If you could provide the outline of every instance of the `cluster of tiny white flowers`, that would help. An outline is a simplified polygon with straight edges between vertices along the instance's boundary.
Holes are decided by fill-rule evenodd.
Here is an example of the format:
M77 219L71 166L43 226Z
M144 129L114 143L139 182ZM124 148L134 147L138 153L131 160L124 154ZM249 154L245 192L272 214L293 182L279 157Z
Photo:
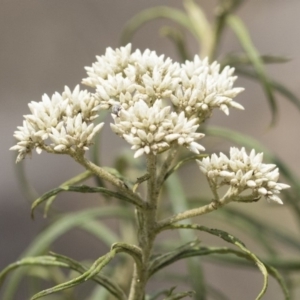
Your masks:
M139 49L131 54L131 44L114 51L110 48L107 49L105 55L97 57L97 61L90 67L86 67L87 72L89 77L85 78L82 82L87 85L96 88L95 96L100 100L102 109L107 109L119 102L123 108L127 109L132 106L137 101L141 99L151 104L157 99L165 99L169 97L175 89L180 80L180 68L178 63L173 63L170 58L165 59L164 55L158 56L155 51L146 50L142 53Z
M232 76L234 69L226 67L220 72L220 65L216 63L209 64L208 59L201 60L197 55L192 62L187 61L185 64L174 63L169 57L165 59L163 55L158 56L155 51L145 50L142 54L140 50L131 53L131 44L126 45L128 46L115 50L108 48L104 56L97 57L97 62L90 67L86 67L88 77L82 81L83 83L92 87L96 88L96 97L100 100L101 108L105 109L109 108L117 103L121 104L123 108L127 109L141 99L152 105L156 99L171 99L173 104L176 108L177 112L185 111L186 117L198 117L200 122L202 122L211 115L213 108L219 108L227 114L229 113L229 107L240 109L244 108L232 99L241 92L244 88L233 88L233 84L237 77Z
M175 92L171 95L171 99L174 105L185 112L188 117L193 116L197 116L201 122L205 121L209 117L210 117L214 108L220 108L227 116L229 113L229 108L232 107L239 109L244 109L242 105L232 100L235 97L245 89L243 88L233 88L233 85L237 77L233 76L234 69L227 66L220 72L220 65L216 62L209 64L208 58L202 60L196 55L193 61L186 61L186 63L182 65L181 80L181 84L176 86Z
M200 145L194 141L202 138L204 134L195 132L199 125L197 124L197 119L187 120L183 112L179 114L175 112L170 112L171 108L170 106L162 107L162 100L156 100L152 106L148 106L143 100L139 100L131 107L127 110L120 107L115 110L115 114L112 114L116 124L111 124L112 130L132 145L132 149L136 151L134 157L142 156L144 153L149 154L150 152L155 154L160 153L168 149L175 143L186 147L197 154L205 149Z
M98 115L99 105L99 101L92 97L90 93L85 90L80 92L78 85L72 92L67 86L62 94L57 93L53 94L51 98L48 95L44 94L40 102L33 101L28 104L31 114L24 116L23 126L19 126L17 131L15 131L14 136L19 142L10 150L16 150L20 153L17 158L17 162L21 161L28 154L35 148L38 153L41 153L43 149L46 150L59 153L66 151L71 148L80 148L86 150L91 143L94 136L102 127L103 123L99 124L95 126L92 122Z
M263 153L256 154L254 149L251 151L249 156L246 152L244 148L240 149L233 147L230 150L230 155L229 159L225 154L221 153L218 157L215 153L210 157L205 158L197 161L201 171L207 176L207 178L220 186L225 185L229 185L234 188L239 194L246 190L250 189L253 197L255 198L263 196L269 201L274 201L278 203L283 204L282 200L277 196L283 188L284 189L289 188L289 185L277 182L279 178L279 172L275 164L266 164L262 163Z
M135 157L139 156L145 153L159 153L169 148L174 142L184 146L197 153L204 148L194 141L198 139L204 135L195 133L200 123L210 116L214 108L219 108L227 114L229 113L229 107L244 109L241 105L232 100L244 88L232 88L236 77L232 76L234 69L226 67L220 72L220 66L216 63L209 64L208 59L202 60L196 55L194 61L183 64L175 63L169 58L165 58L163 55L159 56L155 52L148 49L143 52L139 50L131 52L131 44L127 45L116 50L108 48L103 56L98 56L96 62L90 67L86 67L88 77L83 79L83 83L96 89L94 96L99 101L101 109L117 108L122 112L114 115L115 125L111 126L116 133L132 145L132 149L136 150ZM136 122L142 122L145 117L143 125L137 133ZM157 113L161 105L166 107L161 115ZM169 126L177 122L181 124L177 126ZM152 139L153 132L157 138ZM157 101L164 101L165 105ZM180 126L181 132L177 131Z
M207 59L202 60L196 55L194 61L183 64L177 63L148 49L143 52L139 50L132 52L130 43L128 45L115 50L108 48L104 56L97 56L97 61L90 67L86 67L88 77L83 79L83 83L95 89L95 93L80 91L78 85L72 93L67 86L62 94L56 93L50 98L45 94L40 102L30 102L29 107L32 114L26 115L23 123L13 135L20 141L10 149L19 151L17 162L21 160L35 148L39 154L43 150L65 153L72 149L79 148L87 150L94 136L102 127L103 123L96 126L92 122L98 115L98 110L112 108L112 113L115 124L110 125L113 131L132 145L132 149L136 150L135 157L151 152L155 154L163 152L175 144L183 146L196 153L205 149L195 141L201 138L205 135L196 132L200 123L210 116L213 108L218 107L228 115L228 107L244 108L231 99L244 89L232 87L236 77L232 76L234 70L226 66L220 73L220 66L216 63L209 64Z

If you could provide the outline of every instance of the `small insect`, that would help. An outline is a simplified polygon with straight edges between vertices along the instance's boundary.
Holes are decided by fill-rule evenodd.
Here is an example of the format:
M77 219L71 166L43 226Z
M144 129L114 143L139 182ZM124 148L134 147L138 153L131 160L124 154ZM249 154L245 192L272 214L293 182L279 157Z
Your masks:
M121 105L117 103L118 104L114 104L112 107L112 114L114 114L119 117L120 115L120 111L122 110L122 106Z

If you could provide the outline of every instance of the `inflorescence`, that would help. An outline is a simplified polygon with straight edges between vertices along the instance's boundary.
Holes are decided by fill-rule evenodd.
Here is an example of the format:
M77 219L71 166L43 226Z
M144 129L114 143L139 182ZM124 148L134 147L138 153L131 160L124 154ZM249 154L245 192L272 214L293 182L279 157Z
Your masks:
M207 177L208 181L211 181L217 189L222 186L227 185L231 187L231 191L236 197L245 191L250 191L250 195L252 199L259 198L263 196L269 201L274 201L280 204L284 204L278 196L281 190L291 187L289 185L277 182L279 178L279 172L275 164L266 164L262 163L263 153L256 154L253 149L248 156L244 148L240 149L233 147L230 150L230 155L229 159L225 154L222 153L218 156L214 154L201 160L197 160L200 169Z
M97 57L97 61L90 67L86 67L88 77L81 82L94 89L94 93L79 89L79 85L72 92L67 86L62 94L55 93L51 98L45 94L40 102L33 101L29 104L30 114L24 116L23 126L19 126L14 135L19 142L10 149L19 151L17 162L22 160L35 149L39 154L43 150L53 153L68 153L88 150L93 141L93 137L100 131L105 123L93 124L100 110L111 109L113 122L110 129L129 143L135 152L134 157L151 154L156 155L169 149L174 145L183 146L197 154L205 149L197 141L205 136L198 131L201 123L211 116L214 109L218 108L228 115L230 107L243 110L243 106L233 100L244 89L233 85L237 77L233 75L234 69L227 66L222 69L217 62L209 63L207 58L202 60L196 55L193 60L181 64L147 49L143 53L139 50L131 52L131 43L126 46L115 50L107 48L105 55ZM245 151L232 148L230 152L230 158L221 153L219 157L215 154L198 162L201 169L210 181L220 185L227 184L235 188L237 195L246 189L250 189L253 196L263 196L270 200L282 203L277 194L288 185L277 183L279 173L275 165L262 164L262 154L255 154L254 149L248 157Z

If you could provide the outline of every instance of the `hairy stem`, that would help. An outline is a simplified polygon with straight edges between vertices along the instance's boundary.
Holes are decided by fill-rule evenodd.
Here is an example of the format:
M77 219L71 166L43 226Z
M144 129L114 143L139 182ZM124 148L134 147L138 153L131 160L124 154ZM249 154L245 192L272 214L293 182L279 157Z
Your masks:
M235 199L235 195L234 191L230 188L224 196L219 200L215 200L208 204L200 207L198 208L188 210L174 215L159 222L158 221L158 225L157 229L158 231L159 232L170 225L179 221L187 219L205 214L209 213L227 204Z
M97 176L109 182L116 187L128 197L134 200L134 202L138 204L138 206L147 208L145 203L139 196L126 186L126 184L121 180L110 173L104 169L96 165L95 164L84 157L84 151L81 152L77 151L73 151L68 153L70 156L74 158L74 160L83 166Z
M139 228L138 232L139 246L142 252L142 265L135 264L134 273L129 296L128 300L143 300L145 295L145 290L148 278L150 257L152 252L153 243L156 235L157 229L156 215L157 207L157 202L158 192L156 170L156 156L153 154L149 154L147 158L147 171L149 175L149 178L147 182L147 202L149 206L148 210L144 209L138 209L138 222Z

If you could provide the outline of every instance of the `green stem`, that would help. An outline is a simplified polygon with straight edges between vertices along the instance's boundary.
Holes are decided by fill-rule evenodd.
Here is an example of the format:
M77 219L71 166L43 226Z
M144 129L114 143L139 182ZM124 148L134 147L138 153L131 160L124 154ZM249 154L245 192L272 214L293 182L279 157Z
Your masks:
M157 186L156 165L157 167L156 159L156 155L150 153L147 158L147 171L149 175L149 178L147 182L147 202L149 206L148 209L142 209L138 208L138 223L139 227L138 234L139 246L142 252L142 264L135 263L134 273L128 300L143 300L145 295L145 289L149 275L149 263L153 245L157 230L156 214L157 210L157 200L159 192L156 190L160 187Z
M124 182L104 169L96 165L95 164L84 157L84 151L80 152L77 149L76 153L75 151L71 151L68 153L72 158L73 156L74 160L83 166L97 176L111 183L127 196L132 199L142 207L145 207L145 204L143 200L135 193L130 189L127 186Z
M158 226L157 228L158 232L162 231L166 227L170 225L179 221L187 219L205 214L209 213L225 205L234 200L234 195L235 195L234 191L230 188L224 196L219 200L215 200L206 205L202 206L198 208L188 210L174 215L159 222L158 221Z

